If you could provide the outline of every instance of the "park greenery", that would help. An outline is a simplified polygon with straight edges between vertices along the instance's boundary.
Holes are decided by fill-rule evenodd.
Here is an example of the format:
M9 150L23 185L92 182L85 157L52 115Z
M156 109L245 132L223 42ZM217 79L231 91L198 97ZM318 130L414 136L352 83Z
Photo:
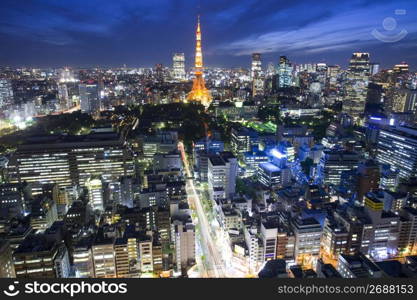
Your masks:
M168 130L173 130L178 131L179 137L184 140L187 145L202 138L205 136L208 128L209 116L205 113L205 109L202 105L194 103L169 103L171 104L151 105L144 105L141 110L136 112L136 115L139 119L139 125L138 129L139 133L146 134L159 129Z

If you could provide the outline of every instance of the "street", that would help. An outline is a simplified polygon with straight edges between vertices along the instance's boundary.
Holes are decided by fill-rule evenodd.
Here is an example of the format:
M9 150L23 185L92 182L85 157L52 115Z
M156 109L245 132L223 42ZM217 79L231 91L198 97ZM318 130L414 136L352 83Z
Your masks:
M179 141L178 145L187 178L186 183L186 188L190 207L194 209L196 213L200 230L200 234L197 237L199 243L202 251L205 255L205 259L209 268L206 272L208 273L209 277L222 278L226 277L226 274L223 261L222 260L221 255L216 246L210 233L210 225L202 205L201 200L196 190L192 173L191 173L183 143ZM205 269L205 266L201 266L202 269ZM199 261L202 265L203 262Z

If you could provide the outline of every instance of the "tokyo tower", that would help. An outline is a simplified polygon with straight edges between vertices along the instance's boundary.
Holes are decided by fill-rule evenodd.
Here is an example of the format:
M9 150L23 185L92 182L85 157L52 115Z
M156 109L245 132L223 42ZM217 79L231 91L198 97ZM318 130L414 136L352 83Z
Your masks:
M196 42L195 65L195 77L193 81L193 86L191 92L188 94L187 99L193 101L198 101L202 104L207 108L210 104L212 100L209 90L206 88L205 83L203 76L203 60L201 42L201 33L200 22L200 18L198 15L198 20L196 34Z

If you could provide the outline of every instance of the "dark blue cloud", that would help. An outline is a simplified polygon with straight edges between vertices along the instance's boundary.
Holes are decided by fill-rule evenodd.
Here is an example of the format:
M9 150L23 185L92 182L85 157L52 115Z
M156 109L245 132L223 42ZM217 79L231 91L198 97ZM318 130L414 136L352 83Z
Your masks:
M325 0L321 1L301 0L286 1L268 0L116 0L1 0L0 5L0 65L60 66L64 65L81 66L119 66L123 64L130 66L150 66L160 62L169 65L173 52L186 52L188 63L192 62L196 16L199 11L202 15L203 43L206 64L214 66L244 66L249 64L249 54L255 51L262 52L266 61L276 61L279 55L286 55L298 62L326 61L330 63L345 64L352 51L370 51L373 58L388 66L400 60L406 60L415 68L417 47L417 13L412 1L365 0L337 1ZM395 34L401 29L407 30L407 34L401 41L394 43L385 43L375 38L371 33L374 28L385 34ZM389 16L398 21L397 29L388 33L382 26L382 21ZM395 15L395 9L406 9L406 15Z

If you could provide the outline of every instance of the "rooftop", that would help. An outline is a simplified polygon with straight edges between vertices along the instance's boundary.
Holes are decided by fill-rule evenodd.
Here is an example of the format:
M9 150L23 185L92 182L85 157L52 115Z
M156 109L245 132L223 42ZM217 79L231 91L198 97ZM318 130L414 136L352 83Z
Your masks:
M61 148L78 146L81 147L85 145L89 145L92 143L97 145L118 144L122 143L121 136L114 132L101 132L99 133L93 133L86 135L52 135L38 136L28 137L25 143L19 146L17 150L31 150L35 149L56 148Z
M54 240L48 239L45 235L39 234L32 234L27 237L24 240L20 245L15 251L14 254L39 252L50 251L55 247L57 242Z
M271 163L267 162L263 163L260 163L259 166L261 168L264 170L265 170L271 173L274 172L279 172L281 169L275 165Z
M222 160L220 156L216 155L212 155L208 157L210 158L209 159L212 165L215 166L221 166L225 165L224 161Z

